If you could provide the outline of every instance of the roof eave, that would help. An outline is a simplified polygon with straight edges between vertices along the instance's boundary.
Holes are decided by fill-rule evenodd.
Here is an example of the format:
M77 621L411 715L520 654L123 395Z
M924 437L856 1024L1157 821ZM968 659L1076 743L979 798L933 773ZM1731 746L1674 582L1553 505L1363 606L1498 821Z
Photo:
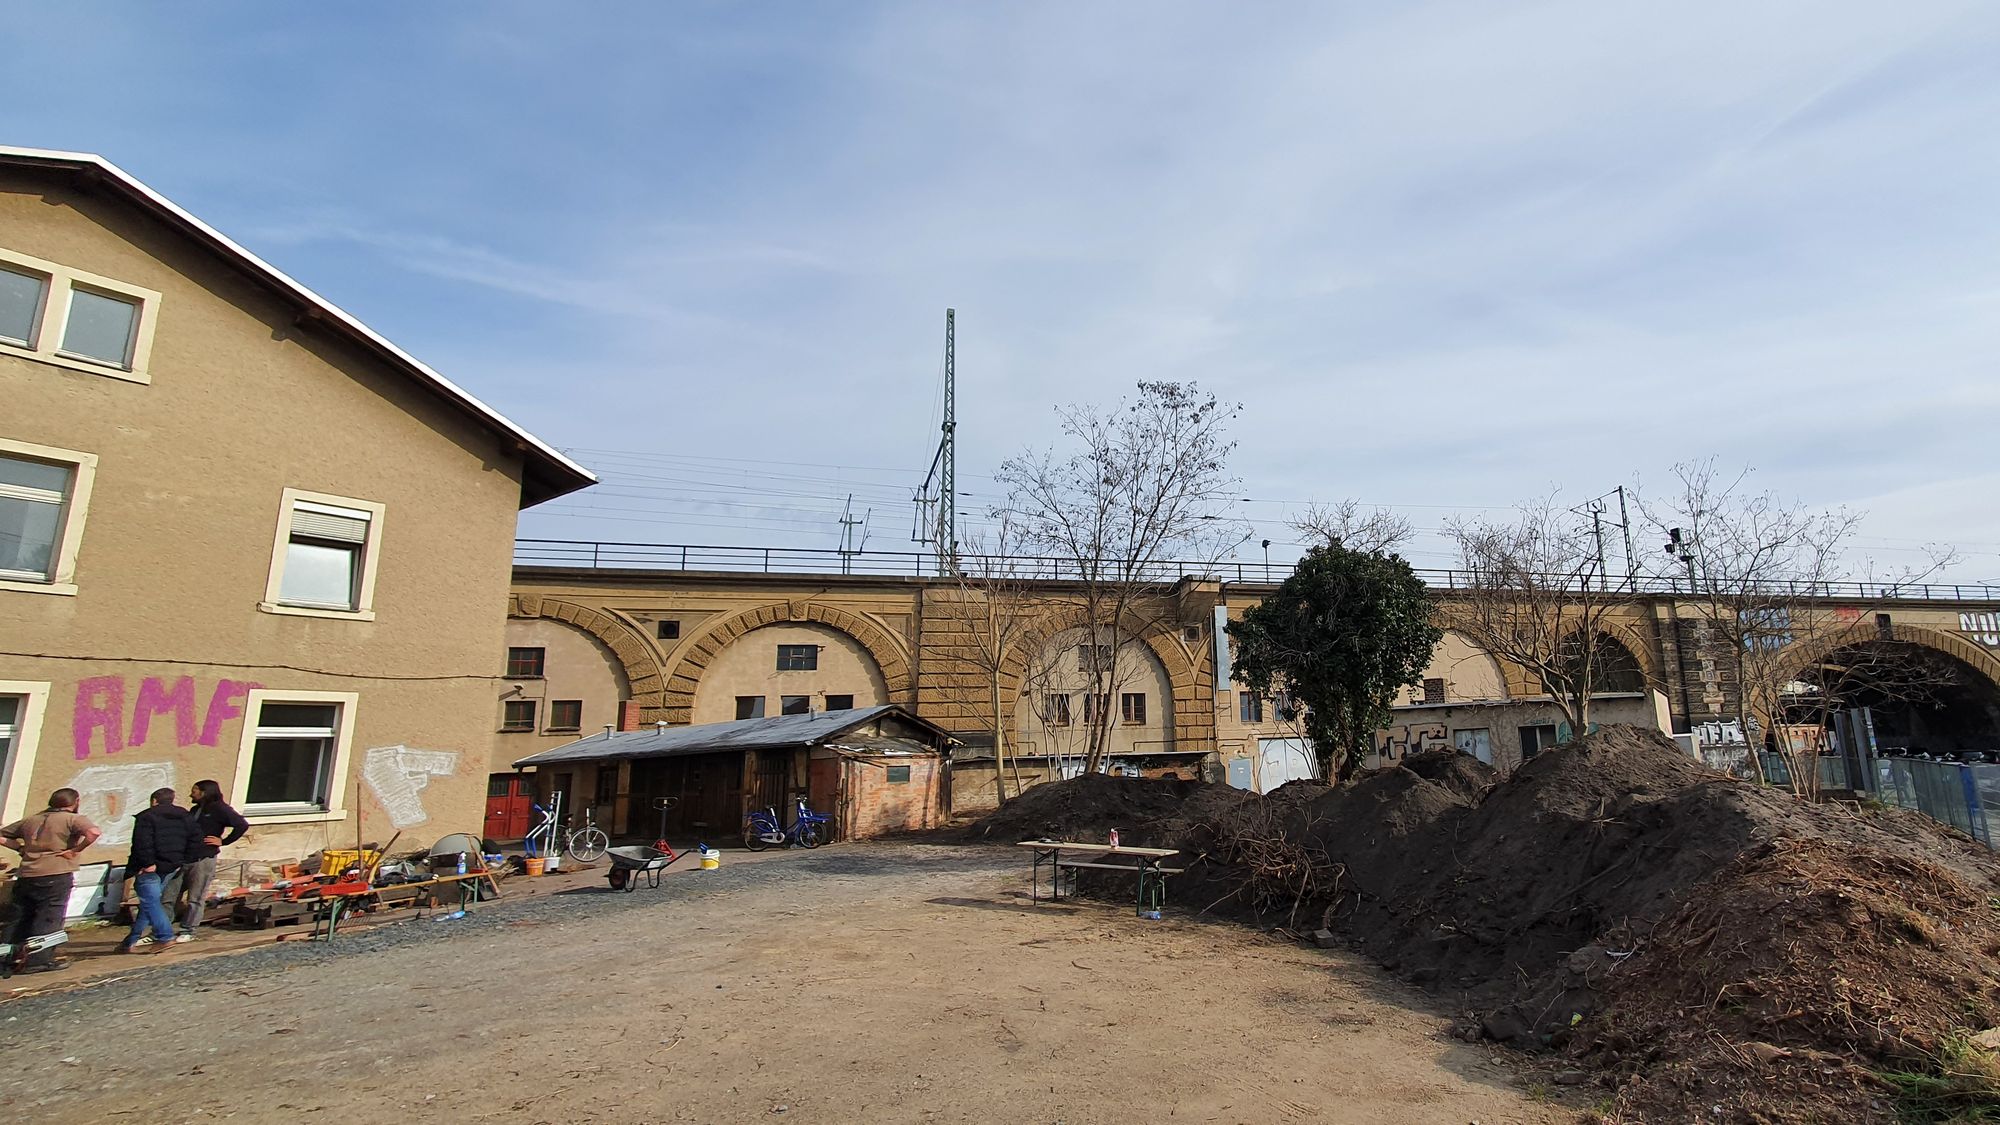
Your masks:
M521 508L530 507L598 483L595 475L370 328L355 317L270 264L103 157L95 154L0 145L0 163L68 170L116 187L129 199L216 252L248 276L284 296L304 303L315 319L417 378L419 383L493 432L523 457Z

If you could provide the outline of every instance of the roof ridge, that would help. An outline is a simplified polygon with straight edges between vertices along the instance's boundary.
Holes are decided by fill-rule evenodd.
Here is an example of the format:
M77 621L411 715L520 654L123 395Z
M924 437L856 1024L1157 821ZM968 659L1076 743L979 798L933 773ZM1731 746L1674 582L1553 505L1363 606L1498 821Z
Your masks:
M103 156L93 153L0 145L0 160L75 164L93 168L130 192L190 228L192 232L259 273L282 290L286 290L355 333L495 429L513 437L562 470L582 479L582 483L553 494L559 495L599 482L595 474L462 388L337 305L274 266Z

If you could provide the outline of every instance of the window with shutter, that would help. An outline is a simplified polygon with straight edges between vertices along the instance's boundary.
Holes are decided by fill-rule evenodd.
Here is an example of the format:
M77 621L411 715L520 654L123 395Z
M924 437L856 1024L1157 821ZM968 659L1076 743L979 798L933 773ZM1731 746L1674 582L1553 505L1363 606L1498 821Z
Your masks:
M272 612L372 618L372 588L380 538L382 505L286 489L284 494L280 537L264 608Z

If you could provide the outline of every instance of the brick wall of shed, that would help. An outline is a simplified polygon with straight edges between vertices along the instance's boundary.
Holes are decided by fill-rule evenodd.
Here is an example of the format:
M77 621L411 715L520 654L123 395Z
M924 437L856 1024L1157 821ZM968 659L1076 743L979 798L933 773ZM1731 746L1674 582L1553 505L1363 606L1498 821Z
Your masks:
M940 826L946 817L945 771L939 758L916 758L849 759L843 763L846 819L843 835L850 840ZM906 783L890 783L887 779L887 766L909 766L911 779Z

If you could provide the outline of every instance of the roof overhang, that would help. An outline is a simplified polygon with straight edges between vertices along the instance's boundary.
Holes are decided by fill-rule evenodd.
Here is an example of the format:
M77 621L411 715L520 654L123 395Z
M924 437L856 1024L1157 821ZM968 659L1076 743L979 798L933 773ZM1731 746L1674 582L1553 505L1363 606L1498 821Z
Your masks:
M762 750L802 749L838 743L861 743L891 739L898 736L847 736L854 729L889 717L917 729L936 742L940 752L947 753L956 740L943 728L922 719L899 705L886 704L846 711L826 712L596 734L516 759L514 768L549 767L568 764Z
M100 155L0 145L0 165L71 174L93 187L106 188L190 238L258 284L301 307L301 315L368 351L492 432L505 446L523 456L521 507L526 508L598 483L594 474L487 405L323 297L293 279Z

